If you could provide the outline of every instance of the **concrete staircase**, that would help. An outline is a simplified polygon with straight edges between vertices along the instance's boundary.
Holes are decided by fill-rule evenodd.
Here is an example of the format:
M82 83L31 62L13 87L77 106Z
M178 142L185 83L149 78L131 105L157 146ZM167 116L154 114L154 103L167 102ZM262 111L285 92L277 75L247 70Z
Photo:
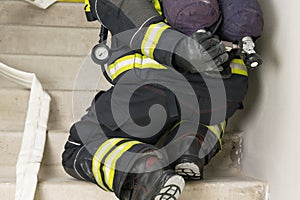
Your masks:
M96 91L108 88L108 84L101 75L99 67L93 64L90 59L86 58L94 44L98 41L98 23L86 23L82 4L76 3L57 3L45 11L23 2L2 0L0 6L0 61L17 69L36 73L42 84L52 98L46 146L39 178L39 182L35 200L63 200L102 199L109 200L116 199L113 194L104 192L95 185L74 179L65 174L61 166L61 153L68 134L68 130L72 123L84 113ZM265 200L268 185L264 182L243 176L241 168L242 133L226 133L224 140L224 149L206 168L206 177L204 181L188 183L180 199L184 200ZM29 95L29 91L19 87L0 77L0 190L0 198L4 200L14 199L15 185L15 167L21 143Z

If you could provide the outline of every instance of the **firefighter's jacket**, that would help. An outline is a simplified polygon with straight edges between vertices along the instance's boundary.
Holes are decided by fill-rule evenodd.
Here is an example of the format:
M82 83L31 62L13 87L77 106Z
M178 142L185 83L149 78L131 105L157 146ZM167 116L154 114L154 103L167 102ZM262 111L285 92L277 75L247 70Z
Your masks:
M177 43L186 36L170 27L166 22L163 16L160 0L86 0L85 10L88 15L88 20L97 20L110 31L112 35L111 46L113 52L106 67L106 71L114 84L124 73L125 73L129 70L136 69L147 69L151 68L158 69L164 69L172 67L172 61L173 51ZM238 74L246 76L247 72L242 60L235 60L235 62L232 66L232 72Z

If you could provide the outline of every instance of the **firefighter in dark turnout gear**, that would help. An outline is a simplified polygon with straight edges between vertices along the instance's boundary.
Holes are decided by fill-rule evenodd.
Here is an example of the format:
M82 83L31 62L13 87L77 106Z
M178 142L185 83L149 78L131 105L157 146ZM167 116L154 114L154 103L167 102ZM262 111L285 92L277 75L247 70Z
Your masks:
M70 133L62 158L63 165L67 173L76 178L95 183L104 190L114 192L117 197L124 200L178 199L184 187L184 179L200 179L203 175L203 168L222 147L221 139L223 135L227 120L240 107L247 90L247 70L242 60L237 58L231 58L229 67L222 66L229 58L222 43L209 32L196 32L189 37L175 30L164 21L158 1L151 2L147 0L89 0L85 8L89 20L99 20L112 34L111 46L113 50L106 67L106 72L114 86L107 91L101 91L95 97L86 115L71 127ZM219 78L210 75L220 73Z

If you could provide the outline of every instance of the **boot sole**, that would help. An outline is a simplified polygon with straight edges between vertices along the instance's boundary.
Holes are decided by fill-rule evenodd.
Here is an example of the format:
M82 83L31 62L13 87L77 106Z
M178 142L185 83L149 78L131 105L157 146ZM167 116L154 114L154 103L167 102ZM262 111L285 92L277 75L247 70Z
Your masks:
M175 166L175 172L179 175L183 177L184 179L191 180L200 180L202 179L202 175L198 166L194 163L180 163Z
M185 185L185 181L184 180L181 176L177 175L172 175L163 186L159 192L154 198L154 200L167 200L165 199L172 200L177 200L181 194Z

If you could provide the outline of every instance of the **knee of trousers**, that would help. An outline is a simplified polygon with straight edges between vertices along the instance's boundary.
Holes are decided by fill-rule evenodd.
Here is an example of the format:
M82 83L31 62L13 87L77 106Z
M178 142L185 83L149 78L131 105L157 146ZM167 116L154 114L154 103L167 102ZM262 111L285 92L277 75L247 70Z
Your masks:
M74 168L74 164L75 162L76 156L81 147L82 146L76 146L78 145L70 144L68 141L65 145L65 148L62 154L62 164L66 172L71 176L78 179L82 179L76 172Z
M80 149L82 147L82 143L77 139L76 134L77 136L75 125L73 125L70 130L70 134L64 146L64 151L62 154L62 165L66 168L72 168L74 163L75 157L77 153Z
M94 179L91 172L91 165L92 155L87 150L82 142L78 136L77 131L75 127L75 125L73 125L70 130L70 134L68 139L64 147L64 151L62 154L62 164L66 172L71 176L75 178L94 182Z
M78 179L96 183L92 171L92 161L93 157L91 153L83 146L78 146L71 144L67 144L64 146L68 146L64 151L62 155L62 164L64 168L65 171L71 176Z
M256 0L245 0L241 1L237 0L219 0L219 1L223 16L223 20L219 30L219 34L221 39L231 41L237 41L241 39L246 36L250 36L254 38L254 39L260 36L262 32L264 23L263 18L263 14L259 4Z
M140 155L132 159L134 162L127 166L130 166L129 171L120 171L118 172L118 176L116 180L118 184L118 187L114 187L114 191L117 197L121 198L121 192L125 190L130 190L134 187L136 187L135 183L134 183L137 176L144 174L150 173L156 171L160 171L164 169L164 167L168 166L168 162L166 152L159 150L154 147L147 146L149 147L139 151Z
M131 171L131 169L139 158L144 156L146 152L157 148L151 145L145 144L139 141L123 138L112 138L101 141L95 141L85 146L86 147L79 151L74 165L74 169L86 180L94 182L103 189L107 191L112 191L118 196L122 186L127 176Z

